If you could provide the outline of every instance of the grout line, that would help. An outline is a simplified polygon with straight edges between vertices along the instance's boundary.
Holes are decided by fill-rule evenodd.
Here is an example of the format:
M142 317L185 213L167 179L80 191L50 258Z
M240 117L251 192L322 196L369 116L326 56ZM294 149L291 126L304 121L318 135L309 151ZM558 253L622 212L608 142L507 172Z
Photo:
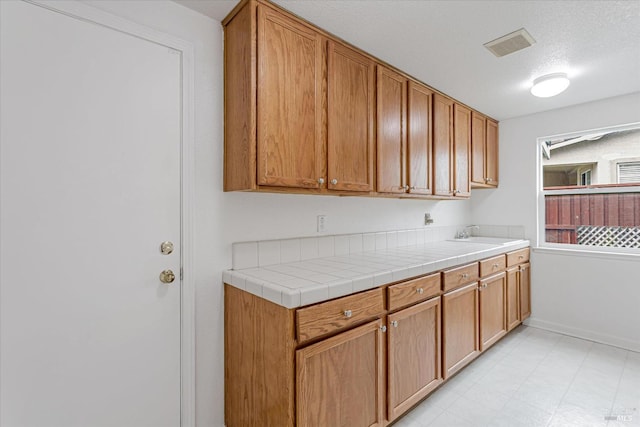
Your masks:
M629 359L629 351L625 351L625 361L623 365L623 368L620 374L617 385L615 394L609 412L608 416L612 415L618 395L619 394L620 386L623 377L626 369L627 363ZM611 425L611 420L607 420L607 427L610 423Z

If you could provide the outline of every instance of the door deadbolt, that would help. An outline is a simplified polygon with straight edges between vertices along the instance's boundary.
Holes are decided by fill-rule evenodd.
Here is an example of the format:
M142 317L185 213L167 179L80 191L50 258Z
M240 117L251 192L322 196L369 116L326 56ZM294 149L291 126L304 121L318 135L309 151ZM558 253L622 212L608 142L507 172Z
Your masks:
M174 247L173 243L169 241L164 241L166 242L162 242L160 248L162 254L164 255L168 255L172 253L174 249Z
M172 270L168 269L161 272L159 278L160 276L160 281L167 284L172 283L175 279L175 275Z

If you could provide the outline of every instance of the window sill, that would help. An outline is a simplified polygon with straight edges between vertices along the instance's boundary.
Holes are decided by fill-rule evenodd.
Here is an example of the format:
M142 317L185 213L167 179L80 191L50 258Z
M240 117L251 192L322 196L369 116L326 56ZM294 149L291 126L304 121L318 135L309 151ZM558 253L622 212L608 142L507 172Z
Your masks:
M547 245L534 247L533 250L536 253L550 254L568 256L605 259L610 260L615 259L629 261L640 261L640 250L636 249L620 248L613 248L591 247L587 249L586 248L576 247L579 245Z

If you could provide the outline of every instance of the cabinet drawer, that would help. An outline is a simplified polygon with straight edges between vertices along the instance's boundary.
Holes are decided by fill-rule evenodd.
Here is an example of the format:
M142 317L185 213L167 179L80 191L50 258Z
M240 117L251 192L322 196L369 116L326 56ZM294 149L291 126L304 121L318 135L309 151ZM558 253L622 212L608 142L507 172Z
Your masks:
M506 259L505 255L501 255L494 257L480 261L480 277L485 277L492 274L500 272L506 269Z
M296 311L297 340L301 342L337 331L362 322L380 315L384 313L383 288L379 288L300 309Z
M525 248L520 250L508 253L507 254L507 266L510 267L519 264L524 263L529 261L530 257L530 248Z
M443 272L443 291L445 292L458 287L478 280L479 274L478 263L471 264L449 270Z
M388 287L388 309L392 310L424 300L436 295L440 292L441 282L440 274L436 273L431 275L400 283Z

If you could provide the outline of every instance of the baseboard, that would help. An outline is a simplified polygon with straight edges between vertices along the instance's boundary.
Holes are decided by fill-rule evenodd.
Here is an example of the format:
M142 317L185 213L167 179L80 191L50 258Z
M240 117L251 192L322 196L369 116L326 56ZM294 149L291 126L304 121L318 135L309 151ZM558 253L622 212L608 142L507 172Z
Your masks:
M640 352L640 342L616 336L594 332L561 324L538 319L532 317L524 321L525 325L563 334L600 343L622 348L630 351Z

